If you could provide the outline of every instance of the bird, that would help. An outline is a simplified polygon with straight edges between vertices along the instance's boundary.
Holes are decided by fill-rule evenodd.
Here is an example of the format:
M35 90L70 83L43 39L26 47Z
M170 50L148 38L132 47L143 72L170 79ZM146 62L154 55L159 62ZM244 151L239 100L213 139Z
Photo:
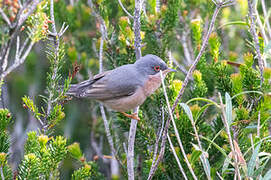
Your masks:
M66 94L66 95L78 98L86 98L95 100L100 102L108 108L121 113L125 116L132 119L140 120L136 113L128 114L126 112L135 108L143 104L147 97L154 93L160 86L162 81L161 79L160 72L161 71L164 77L170 72L176 72L176 70L169 68L165 62L159 57L155 55L151 54L147 54L139 59L133 64L128 64L120 66L114 69L103 72L96 75L92 78L84 81L77 84L72 84Z

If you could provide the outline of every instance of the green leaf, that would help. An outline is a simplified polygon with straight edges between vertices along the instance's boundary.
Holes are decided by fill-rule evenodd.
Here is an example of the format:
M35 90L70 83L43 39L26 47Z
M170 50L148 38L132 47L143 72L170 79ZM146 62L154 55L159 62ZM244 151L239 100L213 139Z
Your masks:
M251 158L248 164L248 175L249 177L253 177L254 173L254 171L256 164L256 160L258 156L261 144L262 143L259 143L254 150Z
M230 95L226 92L225 96L226 102L226 119L229 125L230 127L232 123L232 103Z
M213 145L215 146L213 147L216 147L226 158L227 156L227 155L224 149L222 148L214 142L208 138L207 138L203 136L201 136L201 138L209 142Z
M193 120L193 116L191 111L188 105L184 103L180 103L180 106L182 106L185 112L190 120Z
M264 176L262 180L270 180L271 178L271 169L269 170L268 171Z
M229 156L232 154L228 154L230 155L226 156L225 160L223 164L222 170L222 174L224 174L228 169L228 167L230 163L232 158Z
M196 162L199 158L202 153L201 151L197 150L193 150L191 156L191 164L195 164Z
M228 22L220 26L218 29L222 28L222 27L234 25L248 26L248 23L244 21L230 21L232 22Z

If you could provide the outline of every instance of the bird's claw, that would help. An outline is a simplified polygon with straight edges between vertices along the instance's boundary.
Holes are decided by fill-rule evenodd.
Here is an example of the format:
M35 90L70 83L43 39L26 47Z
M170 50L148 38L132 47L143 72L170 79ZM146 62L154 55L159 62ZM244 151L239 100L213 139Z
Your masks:
M124 112L121 112L123 115L129 118L134 119L139 121L140 119L137 114L137 113L128 114Z

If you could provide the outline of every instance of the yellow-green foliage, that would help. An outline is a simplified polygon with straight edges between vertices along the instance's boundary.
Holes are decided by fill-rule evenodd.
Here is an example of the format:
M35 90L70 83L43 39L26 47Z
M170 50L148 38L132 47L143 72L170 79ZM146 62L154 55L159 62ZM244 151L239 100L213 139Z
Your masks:
M27 28L29 32L29 36L34 43L46 38L48 34L48 30L50 21L46 12L48 9L48 1L46 0L44 0L38 4L36 11L32 15L28 17L27 24Z

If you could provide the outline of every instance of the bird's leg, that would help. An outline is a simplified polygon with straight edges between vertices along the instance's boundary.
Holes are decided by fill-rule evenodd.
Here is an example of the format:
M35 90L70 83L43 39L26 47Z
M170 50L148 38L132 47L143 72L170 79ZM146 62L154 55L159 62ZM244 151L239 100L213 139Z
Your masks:
M137 115L137 113L128 114L124 112L121 112L123 115L129 118L134 119L139 121L140 119Z

